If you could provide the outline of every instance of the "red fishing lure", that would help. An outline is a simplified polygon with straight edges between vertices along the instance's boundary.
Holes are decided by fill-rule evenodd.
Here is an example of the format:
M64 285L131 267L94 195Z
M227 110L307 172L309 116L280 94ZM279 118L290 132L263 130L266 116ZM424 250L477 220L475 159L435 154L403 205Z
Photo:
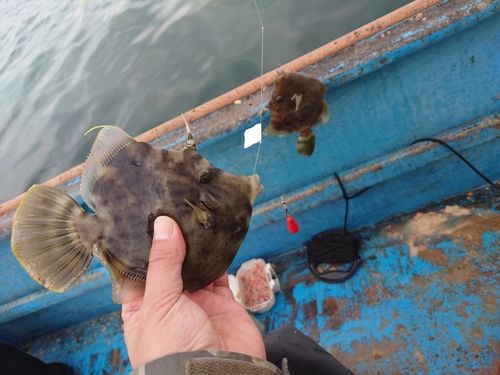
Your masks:
M289 232L293 234L297 233L299 229L298 223L295 220L292 216L288 211L286 204L286 203L283 196L281 196L281 202L283 205L287 218L287 227Z

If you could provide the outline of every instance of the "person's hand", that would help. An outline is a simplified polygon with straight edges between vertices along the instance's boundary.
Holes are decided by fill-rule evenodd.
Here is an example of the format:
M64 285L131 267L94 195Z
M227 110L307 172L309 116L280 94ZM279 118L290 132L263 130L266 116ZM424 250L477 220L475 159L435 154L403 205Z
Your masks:
M163 216L156 219L154 225L154 236L150 256L144 297L122 306L122 318L124 322L124 335L131 365L134 369L153 360L169 354L199 350L212 349L224 350L246 354L266 360L263 340L256 326L244 308L235 300L229 287L227 272L210 285L194 293L183 292L181 273L182 264L185 257L185 243L179 228L173 219Z

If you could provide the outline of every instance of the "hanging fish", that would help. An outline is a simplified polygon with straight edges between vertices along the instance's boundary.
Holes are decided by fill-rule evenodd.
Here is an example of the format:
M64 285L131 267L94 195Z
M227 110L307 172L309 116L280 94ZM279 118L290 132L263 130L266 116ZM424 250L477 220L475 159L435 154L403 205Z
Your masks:
M276 71L275 87L267 107L270 111L271 115L271 121L262 134L270 137L275 136L283 136L298 132L300 134L297 145L297 151L299 155L312 156L315 146L315 136L311 128L318 124L326 124L330 116L329 105L322 99L326 92L326 88L320 81L315 78L299 73L285 71L281 68Z
M34 280L54 291L63 292L77 280L87 268L95 255L111 274L114 303L127 303L143 295L155 220L157 216L168 215L177 221L185 238L187 251L182 270L184 289L193 292L208 285L225 272L234 258L248 230L254 201L263 190L258 175L245 176L228 173L215 167L198 154L187 122L188 142L181 150L164 150L135 140L117 126L102 126L83 168L81 190L83 200L96 214L86 213L77 202L58 190L41 185L34 185L27 191L14 216L11 245L13 253Z

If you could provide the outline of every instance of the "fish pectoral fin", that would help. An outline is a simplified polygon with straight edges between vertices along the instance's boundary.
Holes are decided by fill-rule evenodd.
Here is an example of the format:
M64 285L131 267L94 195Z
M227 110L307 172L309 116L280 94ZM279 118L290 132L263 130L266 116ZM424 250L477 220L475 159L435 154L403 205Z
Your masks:
M315 136L312 130L307 130L309 131L302 132L299 137L298 139L297 146L297 151L299 155L307 156L311 156L313 154L315 146Z
M128 145L137 141L117 126L103 125L104 126L95 127L89 130L86 134L96 128L102 128L99 132L94 142L90 152L83 166L81 181L81 192L83 200L91 209L95 211L94 204L94 188L98 178L104 168L113 158L117 153Z
M327 124L330 118L330 108L327 102L325 101L323 101L323 109L321 114L316 125L321 124Z
M193 204L189 201L186 199L184 199L187 204L192 208L195 213L198 220L201 224L203 224L206 229L210 229L214 227L215 225L215 214L213 210L205 211ZM204 206L208 208L206 204Z
M284 130L277 130L273 127L273 123L272 122L263 130L262 134L268 137L285 137L290 135L293 134L289 132Z
M302 94L294 94L291 99L291 100L295 100L296 104L295 111L298 111L300 107L300 106L303 96Z
M85 247L82 243L78 234L75 222L80 215L88 215L74 199L56 189L41 185L33 185L26 193L15 213L13 221L11 243L12 251L20 263L27 271L33 279L45 287L56 292L63 292L76 281L87 268L92 259L92 250Z
M273 128L271 124L270 124L263 130L262 134L269 137L275 137L279 135L279 133Z
M98 243L94 245L94 254L103 266L107 269L110 274L112 283L112 298L114 303L121 304L133 302L144 295L145 291L146 278L128 270L118 263L110 256L107 248L103 244L101 240Z

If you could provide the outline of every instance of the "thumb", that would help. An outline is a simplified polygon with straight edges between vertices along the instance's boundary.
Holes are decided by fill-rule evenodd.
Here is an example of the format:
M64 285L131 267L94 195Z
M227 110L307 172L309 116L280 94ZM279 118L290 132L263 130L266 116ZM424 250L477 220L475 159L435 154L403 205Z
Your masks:
M163 303L173 297L176 300L183 290L183 283L181 275L182 265L185 257L186 247L185 242L179 227L173 219L165 216L159 216L154 223L154 230L153 241L149 261L144 300L155 303L159 301Z

